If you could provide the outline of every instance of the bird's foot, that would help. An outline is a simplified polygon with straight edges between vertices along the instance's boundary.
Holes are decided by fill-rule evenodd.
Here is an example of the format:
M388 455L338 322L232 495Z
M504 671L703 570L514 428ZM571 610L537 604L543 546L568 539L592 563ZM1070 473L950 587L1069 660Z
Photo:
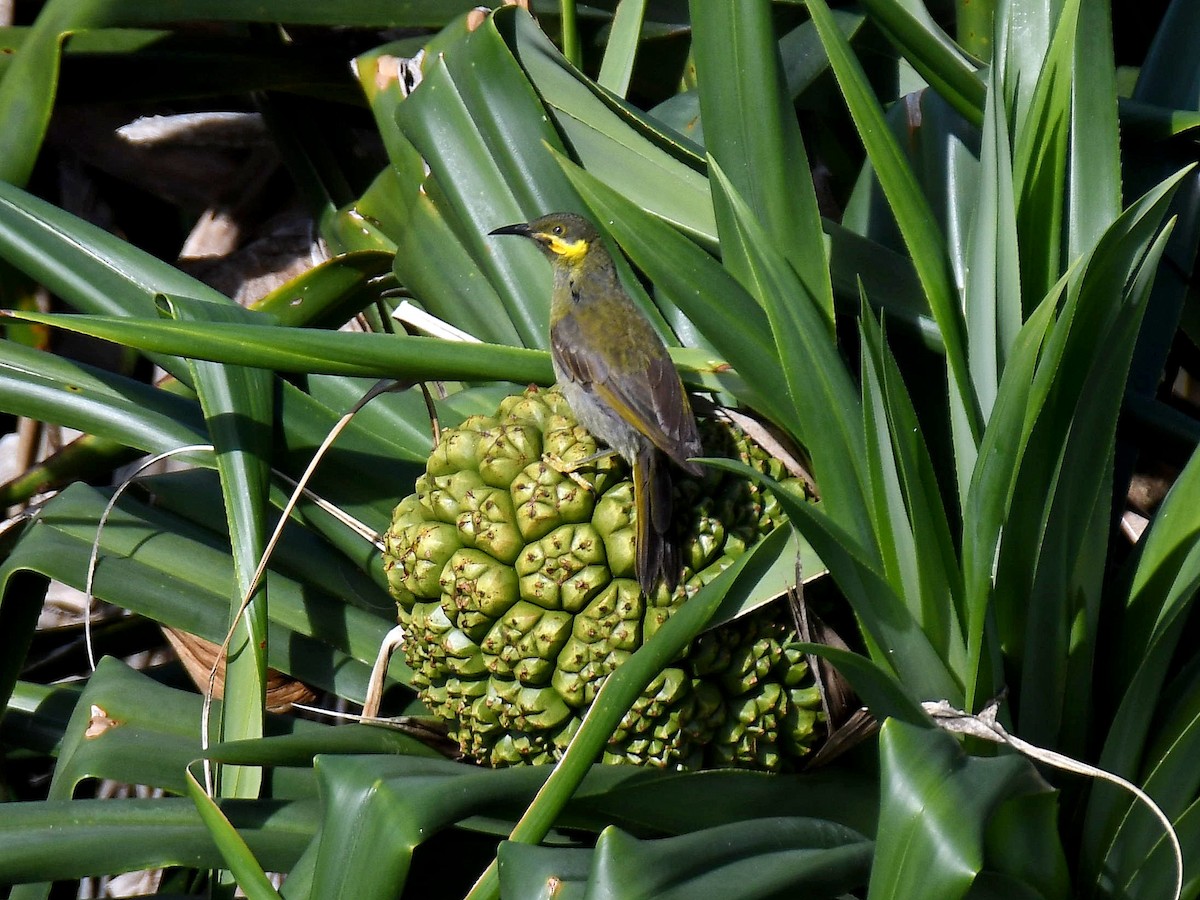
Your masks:
M556 471L566 476L588 492L594 492L594 486L581 476L577 470L599 460L613 455L616 451L610 449L606 449L577 460L569 461L564 460L556 454L547 451L542 453L542 461Z

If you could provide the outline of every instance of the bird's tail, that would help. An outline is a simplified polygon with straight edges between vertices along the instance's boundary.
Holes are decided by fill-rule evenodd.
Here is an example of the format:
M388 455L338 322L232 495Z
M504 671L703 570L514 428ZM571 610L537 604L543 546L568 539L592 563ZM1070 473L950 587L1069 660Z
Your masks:
M633 471L636 530L637 576L643 592L649 594L654 590L660 577L664 579L669 591L674 591L680 572L678 549L672 540L672 484L666 457L653 446L640 451L634 462Z

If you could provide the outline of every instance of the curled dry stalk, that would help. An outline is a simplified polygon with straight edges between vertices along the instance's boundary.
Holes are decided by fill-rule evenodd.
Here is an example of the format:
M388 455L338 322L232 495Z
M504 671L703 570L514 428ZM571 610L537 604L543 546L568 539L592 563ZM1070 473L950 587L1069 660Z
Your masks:
M154 455L143 461L117 486L99 518L95 535L92 544L86 574L84 612L84 628L86 649L89 667L93 673L96 669L96 664L91 631L91 612L93 601L94 579L99 557L99 552L102 534L117 503L125 491L136 479L145 470L169 458L191 452L215 452L212 444L194 444L180 447Z
M201 748L206 752L211 746L210 723L212 702L215 697L219 673L240 618L260 584L287 522L302 496L307 497L376 547L382 547L382 540L378 534L312 492L307 487L317 468L337 438L366 404L381 394L410 388L411 383L380 380L329 430L299 480L294 481L278 472L274 473L293 485L292 490L246 590L240 599L233 621L217 651L213 655L204 692L201 720ZM172 449L143 460L117 487L99 519L88 562L85 587L85 640L90 670L95 671L96 663L91 634L90 612L94 594L94 583L103 531L120 498L141 473L165 459L192 452L214 452L212 444L195 444ZM391 652L382 648L372 678L372 685L379 683L373 694L382 695L382 678ZM211 795L215 792L211 764L206 758L204 765L206 791ZM436 434L437 426L436 417L431 414L431 424ZM425 389L426 401L432 411L432 399ZM379 697L372 702L377 710Z
M293 488L247 588L240 600L234 619L214 658L209 674L202 716L202 748L206 750L210 747L209 720L219 667L226 654L236 628L236 622L245 611L264 574L285 525L301 496L305 496L381 550L383 541L378 534L308 490L307 486L323 458L357 413L376 397L385 393L406 390L415 383L381 380L369 389L350 410L338 420L322 441L299 480L293 480L280 474ZM403 639L403 631L397 626L385 637L373 666L363 714L355 718L359 721L377 722L385 675L391 655ZM402 302L394 315L397 319L418 330L445 339L477 343L478 339L431 316L409 303ZM429 414L433 445L439 440L440 428L433 397L426 384L419 383ZM335 713L293 703L302 709L331 715ZM206 781L211 794L211 778L206 761Z
M209 719L219 665L226 655L236 629L237 621L245 611L259 586L286 524L322 460L337 438L366 404L381 394L410 387L410 383L382 380L374 385L330 430L317 449L282 510L253 575L240 601L232 623L214 659L205 693L201 721L201 748L206 752L210 746ZM212 796L213 790L210 760L204 759L206 790ZM377 534L373 539L378 545Z
M1135 784L1113 773L1054 751L1038 747L1011 734L996 720L1000 699L994 699L978 714L972 715L956 708L945 699L938 701L925 701L922 706L940 728L952 733L967 735L991 742L1004 744L1030 759L1060 770L1098 779L1116 785L1131 793L1149 809L1162 825L1167 839L1171 845L1175 868L1175 887L1173 898L1177 900L1182 896L1184 872L1183 851L1177 834L1170 819L1153 799Z

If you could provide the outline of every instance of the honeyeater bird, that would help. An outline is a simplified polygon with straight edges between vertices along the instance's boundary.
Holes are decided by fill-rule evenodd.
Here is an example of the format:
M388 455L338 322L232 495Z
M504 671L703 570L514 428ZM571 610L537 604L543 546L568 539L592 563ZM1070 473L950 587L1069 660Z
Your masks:
M633 471L637 578L644 593L652 593L661 577L672 591L682 568L671 536L672 490L667 458L690 474L701 475L704 469L687 459L703 454L691 405L662 340L626 292L596 227L583 217L569 213L552 213L529 222L493 229L492 235L518 235L532 240L552 263L554 275L550 319L550 338L554 373L576 418L589 432L627 460Z

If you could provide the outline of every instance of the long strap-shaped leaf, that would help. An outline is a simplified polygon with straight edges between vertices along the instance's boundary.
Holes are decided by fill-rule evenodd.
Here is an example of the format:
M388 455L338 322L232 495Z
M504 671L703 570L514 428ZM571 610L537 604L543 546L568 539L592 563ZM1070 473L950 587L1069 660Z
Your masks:
M1072 87L1072 66L1080 0L1066 0L1026 115L1018 118L1014 132L1013 177L1017 204L1024 306L1028 310L1043 297L1071 261L1064 265L1062 239Z
M980 450L964 511L963 558L969 659L968 704L999 688L996 673L984 674L985 617L997 616L1002 632L1017 643L1024 632L1025 612L1041 530L1045 528L1046 493L1055 489L1054 471L1042 473L1025 504L1034 510L1020 515L1012 512L1017 483L1036 426L1043 425L1035 460L1057 467L1073 420L1041 416L1053 392L1058 408L1071 410L1087 382L1088 368L1071 358L1091 360L1097 335L1097 318L1113 317L1126 298L1122 288L1140 265L1154 237L1173 191L1187 172L1181 172L1139 199L1114 224L1091 256L1074 266L1030 316L1014 344ZM999 557L1002 534L1008 545L1008 554L1025 545L1033 555L1021 563L1015 556ZM1079 329L1072 328L1085 284L1090 303ZM1013 575L1000 579L997 566L1004 561ZM1004 599L995 605L990 602L997 584ZM1010 583L1017 577L1025 587Z
M790 431L806 446L813 460L814 472L830 517L857 538L867 555L877 562L876 543L872 525L869 476L865 465L865 442L858 394L828 328L820 299L810 293L715 159L710 161L715 196L726 211L722 233L725 258L738 258L739 279L766 311L775 345L775 354L788 398Z
M906 4L897 0L864 0L863 5L870 17L901 50L905 57L930 85L967 119L976 124L981 123L985 101L985 87L974 65L936 23L920 3ZM961 7L958 12L960 22L965 13Z
M964 446L963 452L972 451L982 432L983 421L968 369L964 323L941 230L897 141L886 124L883 113L860 64L836 26L825 0L808 0L808 8L820 34L850 112L909 251L943 341L954 392L953 398L961 412L965 434L957 438Z
M645 644L608 676L561 760L513 830L510 840L536 844L543 839L603 748L608 738L643 690L707 625L727 595L741 585L749 585L762 556L770 557L786 537L786 528L780 528L752 548L693 596L656 631ZM496 865L493 861L468 896L477 900L499 897Z
M954 672L962 672L966 661L965 633L961 623L962 575L933 462L923 436L921 426L898 365L886 343L883 330L869 311L859 318L862 337L863 407L876 525L889 579L944 660Z
M899 680L913 699L961 695L956 675L940 656L912 613L853 537L818 506L803 502L779 488L774 482L744 464L720 459L709 464L753 478L770 488L793 524L809 542L824 562L856 614L873 661Z
M232 740L261 737L264 729L267 643L267 598L265 586L250 583L266 545L266 518L273 425L274 386L270 371L191 360L193 379L215 452L234 564L234 576L229 599L236 636L228 648L221 739ZM233 304L220 305L182 298L164 299L174 318L194 322L237 322L251 315ZM223 796L257 797L261 782L261 770L239 767L227 770L219 788ZM248 594L254 598L243 612L241 600Z
M546 352L491 345L459 343L424 337L279 328L274 326L232 323L195 323L83 315L12 313L13 317L60 327L138 349L283 372L318 373L423 380L490 380L502 373L516 382L551 384L553 377L549 356Z
M833 298L815 190L791 99L787 94L772 23L770 3L760 0L743 0L737 3L713 3L696 0L691 5L693 28L693 50L698 72L701 111L707 151L723 171L726 179L754 216L771 247L793 267L810 299L820 309L832 334ZM726 248L725 233L740 226L731 221L732 211L721 201L728 191L713 193L725 265L742 280L748 272L738 241Z

